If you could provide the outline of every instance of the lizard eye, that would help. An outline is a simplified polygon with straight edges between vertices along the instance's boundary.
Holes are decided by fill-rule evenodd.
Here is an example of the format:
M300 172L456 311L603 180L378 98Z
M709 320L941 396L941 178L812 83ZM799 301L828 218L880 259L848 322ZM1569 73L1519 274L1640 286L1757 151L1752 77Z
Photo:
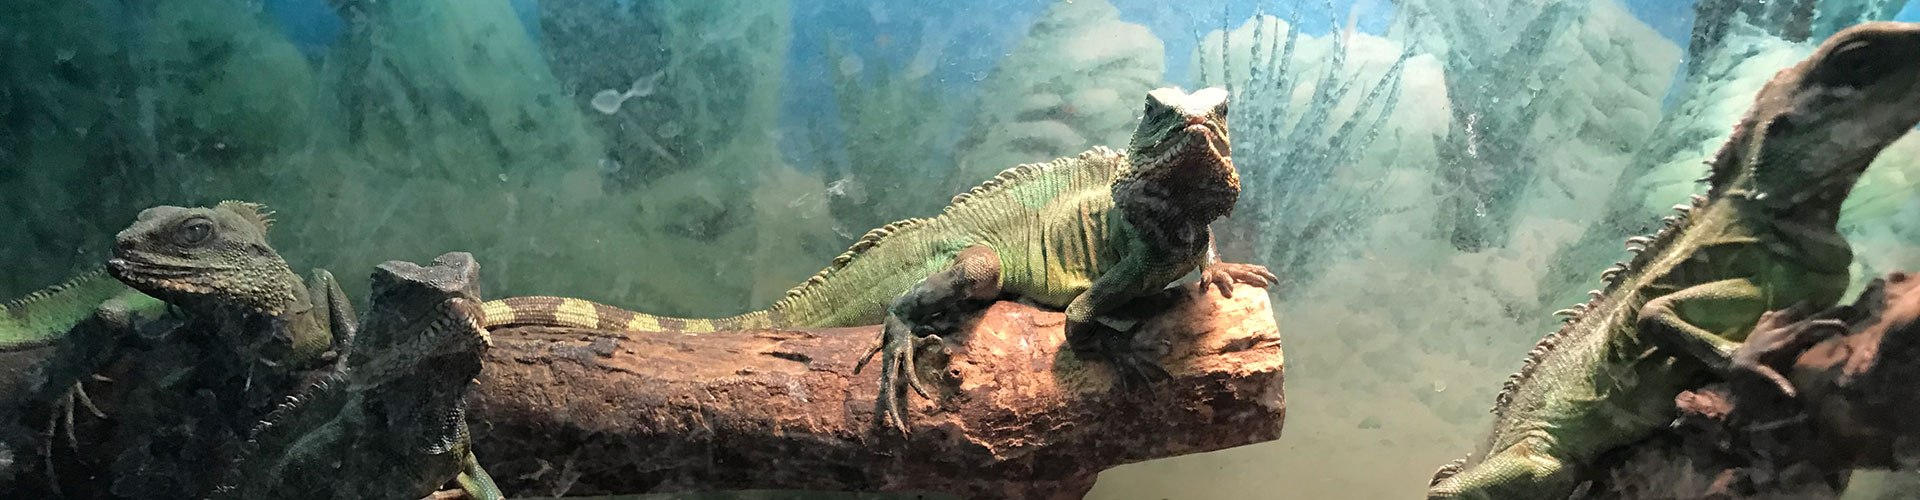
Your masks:
M177 243L183 246L199 246L210 240L214 232L212 222L204 218L194 218L183 223L175 229L174 236Z
M1876 52L1869 41L1856 41L1844 45L1836 50L1832 56L1832 60L1825 72L1836 83L1851 87L1861 87L1872 83L1884 75L1891 66L1887 61L1876 61Z

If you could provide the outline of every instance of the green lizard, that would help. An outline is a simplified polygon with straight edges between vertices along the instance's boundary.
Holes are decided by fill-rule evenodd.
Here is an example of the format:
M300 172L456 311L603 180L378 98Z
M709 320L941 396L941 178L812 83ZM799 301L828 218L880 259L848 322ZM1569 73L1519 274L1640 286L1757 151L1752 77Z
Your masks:
M0 352L33 350L53 346L68 332L87 319L96 317L124 326L158 317L166 312L167 304L130 288L108 275L104 269L95 269L72 279L0 305ZM98 418L106 417L88 397L80 380L91 373L66 373L91 363L98 353L71 346L56 354L69 363L48 366L46 380L39 386L61 392L55 398L55 410L47 429L49 436L62 428L70 446L78 446L73 434L74 414L78 408L85 408Z
M101 318L109 325L129 327L138 322L154 319L166 312L167 304L130 288L108 275L104 269L96 269L62 283L0 305L0 351L22 351L53 347L70 331L89 318ZM76 444L72 435L74 410L83 406L99 417L105 417L87 395L79 379L89 374L67 372L82 369L101 353L69 346L64 349L56 349L54 355L69 363L48 366L39 387L57 391L54 420L49 425L49 433L64 423L69 444Z
M883 354L877 420L906 431L899 393L909 386L925 396L914 366L915 337L929 337L942 329L962 304L1011 296L1066 309L1068 341L1085 354L1105 354L1113 363L1122 385L1132 385L1167 376L1164 370L1128 347L1129 336L1096 320L1132 299L1161 289L1197 268L1202 270L1203 287L1216 285L1224 296L1236 281L1265 286L1277 279L1262 266L1217 262L1208 223L1231 212L1239 193L1238 177L1231 160L1227 122L1228 92L1214 87L1189 94L1165 87L1147 94L1142 119L1125 154L1099 146L1078 156L1016 167L957 197L935 218L901 220L871 231L824 269L766 309L720 319L666 318L630 312L577 299L554 297L513 297L485 303L486 326L539 325L642 331L706 332L749 328L884 325L881 344L866 355Z
M451 253L440 256L427 268L398 260L381 265L372 276L372 296L362 332L352 340L351 353L325 377L281 405L263 420L215 492L214 498L339 499L382 498L419 499L459 472L473 470L464 413L464 395L479 371L489 336L479 323L478 266L467 253ZM463 487L476 498L500 498L489 478L459 478Z
M49 287L0 305L0 351L26 350L54 344L69 330L82 321L95 315L99 306L113 300L124 301L127 308L144 311L164 310L165 304L151 297L136 291L110 276L105 269L95 269L60 284Z
M232 365L244 379L241 407L264 411L315 369L333 361L335 341L352 337L354 314L329 272L315 269L310 290L265 241L270 221L259 205L229 201L212 208L155 207L142 212L136 222L116 236L115 256L102 271L91 272L8 305L0 316L0 349L16 350L51 345L56 348L33 383L49 389L71 387L53 403L53 424L65 422L69 444L78 449L73 437L75 401L105 418L85 394L81 381L118 359L129 358L163 375L119 380L140 403L124 401L122 424L134 425L120 434L136 440L145 431L133 430L154 418L193 419L184 415L163 415L168 407L143 404L156 395L195 392L209 387L190 382L177 388L181 365ZM226 346L215 351L239 356L216 356L192 362L152 359L154 347L179 341L196 343L168 330L210 333ZM133 331L146 329L171 310L185 325L162 329L151 338L135 339ZM71 332L85 321L97 319L116 334L77 336ZM30 404L51 394L15 394L16 404ZM235 413L235 432L244 432L251 417ZM48 475L48 487L58 491L58 481Z
M116 236L115 256L107 265L113 275L133 288L181 308L191 318L200 318L199 327L222 335L221 343L239 352L251 353L262 374L293 378L288 383L301 383L302 375L322 371L347 354L357 325L352 307L329 271L315 268L312 282L306 286L266 241L271 220L261 205L227 200L212 208L154 207L140 213L137 222ZM482 500L501 498L488 476L463 448L465 472L457 479L470 495ZM247 406L267 408L286 395L277 390L258 391L267 399Z
M1851 249L1835 228L1840 208L1855 182L1881 149L1920 123L1920 24L1866 23L1833 35L1805 60L1778 73L1760 92L1752 107L1710 163L1709 192L1679 211L1656 236L1629 239L1626 246L1639 255L1602 273L1606 286L1583 305L1562 312L1570 317L1560 330L1542 339L1496 399L1494 429L1481 447L1479 462L1455 461L1440 469L1428 493L1430 498L1528 499L1566 497L1584 479L1597 455L1651 434L1675 419L1674 397L1684 389L1733 374L1732 353L1764 312L1804 303L1823 308L1837 302L1847 286Z
M315 269L313 287L309 290L265 240L270 221L260 205L228 200L213 208L154 207L142 212L134 224L116 237L116 257L107 266L0 306L0 350L29 349L54 344L78 323L97 314L103 304L113 304L117 315L151 315L174 305L189 311L211 316L242 312L278 320L272 331L284 341L285 361L303 363L320 360L333 341L334 332L352 333L352 310L327 270Z
M323 269L314 269L312 283L304 283L266 241L272 221L262 205L226 200L211 208L163 206L143 210L132 225L116 235L114 257L108 263L108 271L117 279L140 292L182 309L190 316L209 318L227 332L243 336L229 339L261 355L257 361L268 366L293 370L309 369L335 358L334 345L346 345L356 325L351 305L331 274Z

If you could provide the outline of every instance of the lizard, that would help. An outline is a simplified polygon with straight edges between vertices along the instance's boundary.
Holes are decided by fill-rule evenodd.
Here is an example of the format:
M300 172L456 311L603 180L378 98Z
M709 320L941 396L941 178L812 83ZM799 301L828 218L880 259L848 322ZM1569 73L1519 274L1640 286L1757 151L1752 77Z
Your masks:
M362 331L352 339L348 355L323 378L281 404L262 421L211 497L215 498L287 498L306 499L421 498L463 470L471 456L464 414L464 394L481 368L483 352L491 342L480 322L478 267L470 254L449 252L425 267L394 260L379 266L372 277L372 295ZM483 485L461 480L468 491L495 489L488 478Z
M267 390L251 390L245 408L269 408L286 394L278 388L297 386L322 373L348 353L358 323L350 303L331 273L324 269L313 269L311 283L304 283L268 243L267 236L273 220L262 204L226 200L211 208L162 206L141 211L133 225L117 234L114 255L107 266L112 275L138 291L185 310L192 325L220 337L216 342L239 353L251 353L243 362L247 389L256 385L255 375L277 379ZM490 479L469 454L460 481L474 498L485 500L500 498Z
M75 351L79 346L60 346L60 340L86 320L99 318L109 327L129 328L138 323L155 320L166 312L166 304L131 288L111 277L104 268L97 268L59 284L42 289L0 305L0 352L14 352L53 348L52 358L71 361L64 365L49 365L42 369L46 376L26 391L28 399L40 399L42 390L55 390L55 415L47 427L50 435L64 422L69 445L77 445L72 434L75 409L84 407L97 417L104 418L104 413L91 401L79 379L86 374L66 374L105 353Z
M1808 302L1763 314L1733 355L1731 377L1680 393L1673 401L1679 414L1669 429L1611 452L1596 462L1592 481L1569 500L1654 498L1839 498L1848 485L1850 472L1860 468L1898 468L1897 452L1905 435L1913 435L1914 391L1914 335L1920 332L1920 280L1897 270L1870 281L1852 303L1817 311Z
M116 234L113 256L107 263L107 272L127 286L222 327L223 334L239 335L226 339L248 351L262 353L257 361L270 368L305 369L333 360L335 345L345 345L355 329L355 318L349 301L330 272L324 269L312 270L312 282L304 282L267 242L273 214L260 204L225 200L213 207L157 206L141 211L132 225Z
M129 287L111 276L104 268L95 268L59 284L38 290L0 305L0 350L15 351L49 346L55 343L69 330L82 321L95 315L101 305L117 300L125 302L123 308L135 311L156 311L165 309L164 303Z
M308 365L325 360L336 333L351 336L354 318L351 307L332 275L324 269L313 270L311 287L306 287L265 239L271 216L262 205L228 200L212 208L153 207L142 212L133 225L116 235L115 257L106 266L0 306L0 350L24 350L54 345L83 320L104 315L113 323L128 323L162 314L171 307L238 326L251 319L270 319L267 330L280 339L279 351L261 359L268 364ZM248 340L256 345L267 339Z
M1106 357L1115 369L1119 387L1136 387L1170 375L1130 347L1130 336L1101 318L1132 299L1155 292L1199 268L1204 294L1210 284L1229 297L1234 281L1265 287L1279 279L1261 265L1219 262L1208 224L1231 213L1241 190L1232 160L1227 122L1229 92L1216 86L1188 93L1176 88L1160 88L1146 94L1142 117L1124 153L1099 145L1079 155L1011 168L952 200L936 217L899 220L868 232L829 265L765 309L719 319L668 318L638 313L574 298L533 296L498 299L484 304L486 327L533 325L619 330L700 333L735 329L883 325L880 343L864 356L855 372L882 353L876 421L908 433L900 396L909 387L926 397L915 366L915 347L936 338L967 307L1009 296L1065 310L1068 342L1083 355Z
M177 324L164 303L126 287L106 274L104 269L98 269L0 306L0 351L25 364L15 377L9 377L0 398L0 430L17 425L20 432L39 425L31 435L7 429L0 431L0 448L37 449L42 475L18 474L14 466L26 466L20 463L0 463L0 490L28 490L44 486L48 495L61 496L55 445L63 439L68 450L81 451L77 415L83 409L99 420L108 418L88 394L83 380L98 377L97 370L116 354L120 337L167 329ZM44 424L29 423L31 417L45 414Z
M173 389L178 374L195 373L243 376L239 406L219 413L245 413L244 408L265 408L284 395L297 380L336 357L334 341L351 337L354 325L353 310L330 273L316 268L309 289L265 240L271 215L259 204L228 201L211 208L154 207L141 212L133 224L115 236L114 257L102 268L9 304L0 325L0 349L17 350L52 345L54 351L32 383L45 389L14 394L14 406L44 399L41 391L70 386L55 402L47 436L60 421L65 423L69 445L77 450L73 418L77 401L100 418L106 418L86 395L81 380L89 376L107 381L98 373L107 366L156 372L132 376L120 398L186 398L207 386L190 384ZM155 418L195 418L165 414L173 408L141 401L121 401L130 414L119 420L138 427ZM210 332L215 340L203 343L177 331ZM176 341L212 347L170 348ZM138 441L141 430L114 433ZM195 358L182 361L162 358L183 353ZM60 485L50 474L47 486L57 491ZM161 325L162 314L176 321ZM81 328L94 319L102 324Z
M1651 434L1674 420L1674 397L1684 389L1733 374L1732 353L1764 312L1804 302L1818 308L1835 304L1847 288L1852 251L1836 228L1840 206L1878 151L1920 123L1920 24L1867 22L1832 35L1806 59L1777 73L1762 89L1729 138L1709 162L1708 193L1680 206L1655 236L1628 239L1626 248L1637 255L1602 272L1603 289L1592 291L1588 302L1558 313L1567 317L1561 328L1541 339L1495 399L1493 428L1478 450L1479 462L1460 459L1441 467L1430 483L1429 498L1565 498L1584 479L1597 455Z
M110 276L104 268L96 268L66 281L0 304L0 352L13 352L52 347L69 332L90 318L101 318L111 326L130 327L136 323L154 320L166 312L166 304L129 287ZM54 389L61 392L55 399L55 414L48 426L49 435L63 424L69 445L77 445L73 436L74 414L78 408L85 408L97 417L104 418L104 413L91 401L77 375L51 374L46 379L73 382ZM88 355L61 351L56 357L69 358L77 364L84 364ZM48 366L48 370L64 372L69 366Z
M248 313L283 320L269 330L285 336L292 360L315 361L330 346L333 331L351 332L351 309L331 275L324 269L314 270L314 286L310 291L266 242L265 233L271 221L260 205L228 200L212 208L154 207L141 212L133 226L116 235L116 257L108 265L0 306L0 350L24 350L54 345L79 323L103 313L124 322L137 317L155 317L174 305L216 317L228 317L234 306ZM198 248L217 244L226 247L224 251L191 253ZM166 227L191 217L192 227ZM73 394L85 400L84 392L76 383Z

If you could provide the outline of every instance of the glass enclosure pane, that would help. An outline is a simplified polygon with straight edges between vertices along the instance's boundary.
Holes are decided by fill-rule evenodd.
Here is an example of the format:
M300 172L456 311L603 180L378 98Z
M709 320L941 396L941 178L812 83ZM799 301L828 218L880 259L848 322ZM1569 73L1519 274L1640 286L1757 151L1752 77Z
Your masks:
M1811 56L1827 38L1863 21L1920 21L1920 3L1891 0L1199 0L989 0L965 2L878 0L5 0L0 18L0 297L20 297L101 268L125 242L114 238L150 206L256 202L271 210L270 244L295 275L327 268L359 311L377 300L369 273L391 260L426 264L445 252L470 252L481 267L478 297L566 296L665 317L722 318L774 305L874 229L902 219L938 216L955 198L1009 168L1077 156L1099 145L1129 152L1153 88L1226 89L1238 203L1210 228L1221 261L1264 265L1280 278L1266 289L1286 350L1286 432L1278 440L1118 466L1101 473L1085 498L1400 498L1420 496L1437 467L1477 450L1495 419L1487 409L1542 336L1562 327L1553 311L1586 301L1603 269L1632 257L1620 242L1660 230L1671 209L1710 189L1699 180L1771 77ZM0 474L20 491L74 498L128 498L207 487L213 466L118 442L109 423L154 416L97 376L107 365L38 365L73 338L3 349L15 400L0 438ZM1839 209L1838 231L1851 246L1844 297L1847 304L1876 278L1920 264L1920 140L1910 133L1881 150ZM680 499L699 483L659 483L628 491L550 487L567 481L495 475L513 497L654 493ZM1858 473L1846 498L1915 498L1912 473ZM883 303L957 259L952 252L894 265L905 281L885 299L849 299L884 315ZM99 491L41 489L56 470L99 473ZM958 226L948 251L989 240L997 229ZM62 388L81 383L111 411L95 413ZM68 459L67 440L114 459ZM472 409L464 417L484 440L488 413ZM1920 58L1862 63L1911 68ZM632 450L633 467L644 469L648 450Z

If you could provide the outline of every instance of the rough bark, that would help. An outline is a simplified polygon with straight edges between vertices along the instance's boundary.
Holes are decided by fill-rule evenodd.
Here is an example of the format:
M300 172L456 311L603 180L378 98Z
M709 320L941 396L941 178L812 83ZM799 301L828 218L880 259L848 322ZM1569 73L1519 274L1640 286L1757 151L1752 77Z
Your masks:
M943 491L969 498L1081 498L1101 471L1118 465L1278 439L1284 422L1283 361L1278 330L1266 293L1242 286L1228 299L1187 286L1128 308L1142 315L1135 344L1157 350L1173 380L1130 392L1116 390L1108 367L1062 351L1064 315L1008 301L987 308L976 323L943 340L949 357L923 356L922 374L939 402L909 395L911 435L903 437L873 422L878 363L854 375L854 365L879 338L878 327L720 332L700 335L524 328L496 331L469 415L480 460L511 496L763 489L846 491Z

